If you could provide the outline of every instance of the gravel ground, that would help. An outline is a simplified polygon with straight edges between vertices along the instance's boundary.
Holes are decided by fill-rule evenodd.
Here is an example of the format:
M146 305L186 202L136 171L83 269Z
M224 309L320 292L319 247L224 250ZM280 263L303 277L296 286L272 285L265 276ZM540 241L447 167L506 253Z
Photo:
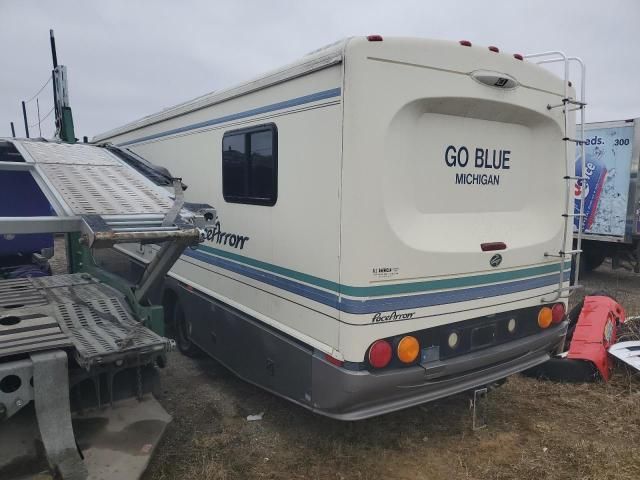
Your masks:
M611 383L565 384L541 381L517 375L489 394L487 409L488 427L473 432L469 397L465 394L360 422L344 423L321 417L240 380L210 358L191 359L174 352L161 375L162 391L158 398L173 418L143 480L196 479L436 479L594 479L639 479L640 475L640 456L636 454L640 439L640 381L624 368L617 369ZM607 263L584 278L585 292L605 290L617 298L631 316L640 315L640 276L623 271L613 271ZM56 271L63 269L62 242L57 240ZM264 413L263 420L248 423L246 415Z

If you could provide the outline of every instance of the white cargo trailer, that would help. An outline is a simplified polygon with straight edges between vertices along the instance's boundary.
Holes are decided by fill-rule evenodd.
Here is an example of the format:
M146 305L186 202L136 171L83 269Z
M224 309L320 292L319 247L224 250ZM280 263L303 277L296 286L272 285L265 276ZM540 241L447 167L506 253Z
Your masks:
M157 300L173 310L180 347L187 354L200 348L245 379L318 412L338 419L361 419L489 384L545 361L564 344L571 227L567 174L573 175L574 144L562 139L575 138L573 113L564 110L574 93L567 82L522 57L467 43L373 36L347 39L314 52L292 64L234 88L206 95L95 137L94 143L112 142L190 179L186 198L205 200L217 209L219 220L204 245L186 252L171 271ZM141 246L125 250L134 263L149 263L155 249Z
M582 185L585 185L585 210L586 214L582 234L583 266L587 271L596 268L609 256L615 269L620 266L640 272L640 184L637 179L640 162L640 119L630 119L585 124L585 149L586 157L585 180L577 180L575 185L576 211L579 209L578 198L582 193ZM576 161L576 175L580 175L580 163ZM573 230L577 231L578 226L576 221Z

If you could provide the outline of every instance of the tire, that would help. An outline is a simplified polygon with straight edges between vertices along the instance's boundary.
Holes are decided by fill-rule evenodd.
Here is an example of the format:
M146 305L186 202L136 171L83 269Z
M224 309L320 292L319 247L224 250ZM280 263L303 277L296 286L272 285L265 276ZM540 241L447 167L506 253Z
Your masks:
M173 317L174 325L175 338L177 346L180 352L186 356L191 357L198 357L202 356L202 351L190 340L191 330L191 324L186 317L184 310L181 305L180 301L176 301L174 305Z
M525 376L546 380L577 383L589 382L593 382L601 380L601 376L595 365L590 362L586 361L562 358L552 358L546 362L523 372Z

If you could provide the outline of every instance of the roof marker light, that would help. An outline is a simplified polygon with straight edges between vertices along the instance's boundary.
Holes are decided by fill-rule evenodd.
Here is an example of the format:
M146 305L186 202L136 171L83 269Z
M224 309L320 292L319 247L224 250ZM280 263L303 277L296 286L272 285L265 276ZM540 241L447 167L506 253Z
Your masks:
M517 59L523 61L524 59L523 55L518 53L513 54L513 56L516 60Z
M489 46L488 49L493 52L498 53L499 53L499 48L495 46Z
M380 35L369 35L366 37L368 41L373 42L383 41L383 37Z
M472 46L472 43L470 41L466 40L461 40L460 39L459 44L463 46L470 47Z

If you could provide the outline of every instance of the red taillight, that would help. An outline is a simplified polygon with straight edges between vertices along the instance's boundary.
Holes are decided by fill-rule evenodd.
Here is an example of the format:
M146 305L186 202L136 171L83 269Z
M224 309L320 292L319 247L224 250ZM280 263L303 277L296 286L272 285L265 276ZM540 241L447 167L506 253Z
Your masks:
M559 323L564 319L565 313L565 305L562 303L556 303L552 308L552 322L555 324Z
M371 366L375 368L383 368L387 366L391 360L392 356L392 349L391 345L388 341L384 340L378 340L372 344L369 350L368 359Z
M498 53L499 53L499 48L495 46L489 46L488 49L493 52Z
M484 251L488 251L505 250L507 247L505 243L503 242L489 242L485 243L481 243L481 250Z
M524 59L523 55L517 53L513 54L513 56L514 58L523 61L521 60L525 60Z
M335 358L328 354L325 354L325 359L330 363L339 367L342 367L344 363L344 362Z
M368 41L374 42L383 41L383 37L380 35L369 35L366 37Z
M470 41L466 40L462 40L458 42L460 43L459 44L463 46L470 47L472 46L472 43Z

